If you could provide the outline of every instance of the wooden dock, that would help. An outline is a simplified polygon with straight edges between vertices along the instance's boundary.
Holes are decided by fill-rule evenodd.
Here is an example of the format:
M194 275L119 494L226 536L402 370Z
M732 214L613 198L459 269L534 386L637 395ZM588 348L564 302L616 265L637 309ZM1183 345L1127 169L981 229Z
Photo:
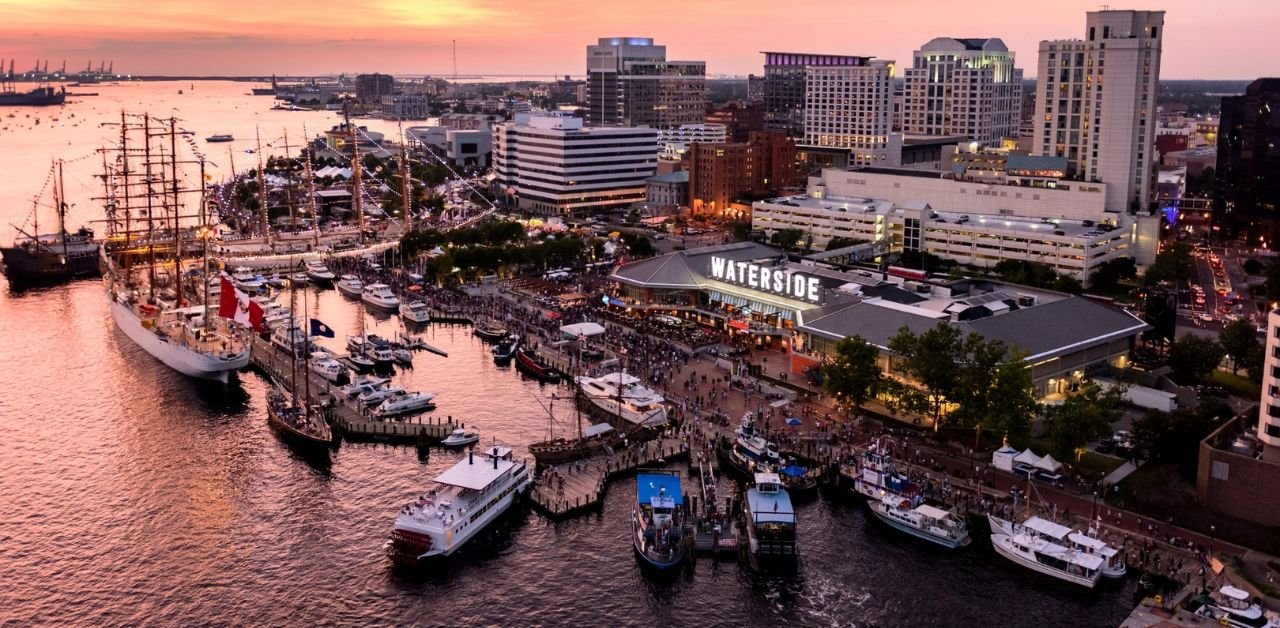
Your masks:
M636 469L659 464L688 455L687 445L683 440L675 438L663 438L657 440L636 444L624 450L615 451L613 455L603 455L572 463L544 469L530 494L533 505L551 518L563 518L599 507L609 480L634 473Z
M304 377L309 379L311 398L308 403L327 408L330 423L348 440L374 440L431 444L447 437L455 428L452 418L418 415L386 420L374 419L365 406L338 393L335 386L306 368L304 364L299 364L299 385L302 385ZM287 388L292 386L291 359L287 352L255 335L251 339L251 363Z

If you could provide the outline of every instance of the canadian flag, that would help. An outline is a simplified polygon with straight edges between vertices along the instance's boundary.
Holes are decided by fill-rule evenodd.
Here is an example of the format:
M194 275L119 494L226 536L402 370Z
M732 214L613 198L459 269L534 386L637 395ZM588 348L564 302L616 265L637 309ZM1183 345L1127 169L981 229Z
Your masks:
M234 286L227 275L223 274L221 280L219 315L225 318L230 319L249 327L258 332L264 331L264 311L258 303L251 300L248 295Z

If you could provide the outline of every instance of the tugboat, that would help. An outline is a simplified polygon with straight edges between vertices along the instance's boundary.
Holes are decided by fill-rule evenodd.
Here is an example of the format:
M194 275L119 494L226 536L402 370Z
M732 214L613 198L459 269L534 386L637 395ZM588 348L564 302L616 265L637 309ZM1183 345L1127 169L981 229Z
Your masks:
M1240 628L1280 628L1280 622L1270 617L1256 601L1252 600L1248 592L1228 584L1224 584L1215 592L1198 596L1190 601L1189 605L1194 608L1195 614L1212 619L1222 625Z
M764 565L777 562L785 566L794 566L798 563L796 515L789 496L776 473L755 473L755 486L747 490L743 505L744 523L746 531L748 557L752 568L759 570Z
M892 497L899 499L906 498L916 504L920 493L919 488L912 483L906 475L898 471L893 463L892 458L887 451L883 451L878 442L873 442L861 455L858 459L846 466L841 472L847 481L851 478L852 490L855 496L859 496L874 500L880 500Z
M868 502L873 514L880 520L892 527L913 536L953 549L968 545L971 541L965 521L953 512L925 504L912 505L911 500L904 498L897 502L895 498L890 498L886 501L872 500Z
M495 346L491 351L495 364L502 365L509 364L519 348L521 339L518 334L510 334Z
M727 452L722 452L722 458L728 468L739 476L748 479L753 478L758 471L775 471L781 462L777 446L756 432L751 411L743 415L739 429L736 433L734 442Z
M521 347L516 354L516 365L522 372L543 382L550 383L556 383L560 381L562 376L559 370L552 366L544 360L533 350L527 347Z
M637 556L648 566L660 570L669 570L677 567L684 561L687 546L684 533L683 500L678 472L662 470L645 470L637 475L637 503L632 512L633 545Z

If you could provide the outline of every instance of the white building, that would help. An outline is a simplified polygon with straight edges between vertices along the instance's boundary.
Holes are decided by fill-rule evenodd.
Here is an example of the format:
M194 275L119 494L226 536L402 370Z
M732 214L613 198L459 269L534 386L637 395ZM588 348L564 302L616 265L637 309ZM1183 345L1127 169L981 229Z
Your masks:
M658 129L658 143L663 152L669 154L679 154L684 152L691 143L699 143L722 144L728 141L727 125L715 123L702 123L700 124L687 124L676 127Z
M875 60L861 66L810 66L806 68L804 125L804 145L849 150L849 165L896 165L901 153L901 136L891 133L894 66L894 61Z
M1022 71L1014 67L1014 56L999 38L956 38L942 37L931 40L914 53L912 67L904 71L904 88L901 106L901 130L905 133L933 135L963 135L974 141L993 145L1005 137L1016 137L1021 113Z
M1152 197L1153 138L1157 123L1156 108L1163 33L1164 11L1107 10L1087 13L1086 39L1041 41L1039 51L1035 145L1036 154L1066 156L1076 177L1107 183L1109 210L1145 214Z
M814 248L821 251L832 237L852 238L877 244L883 252L922 251L963 263L986 267L1011 259L1044 263L1084 281L1101 262L1127 256L1134 233L1132 218L1105 210L1105 185L1056 180L1051 186L1035 177L1009 177L1007 185L959 180L935 173L906 169L866 168L849 171L829 168L810 180L808 194L754 202L751 226L769 235L781 229L798 229L812 235Z
M1280 375L1280 310L1273 309L1267 317L1265 363L1258 429L1258 438L1264 445L1264 460L1280 462Z
M517 202L520 208L547 214L581 213L625 207L645 199L645 180L655 173L657 161L657 134L655 129L640 127L600 127L584 128L581 118L551 114L523 114L516 114L514 121L496 125L494 137L494 167L499 191Z
M476 129L455 129L443 126L413 126L405 129L405 140L412 149L429 150L438 156L451 161L457 166L483 166L489 164L492 150L492 128Z

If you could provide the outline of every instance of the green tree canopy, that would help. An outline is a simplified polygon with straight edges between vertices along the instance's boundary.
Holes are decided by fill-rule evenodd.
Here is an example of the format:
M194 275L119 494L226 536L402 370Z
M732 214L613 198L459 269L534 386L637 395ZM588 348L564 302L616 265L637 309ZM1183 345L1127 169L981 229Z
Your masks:
M1174 242L1165 246L1148 268L1143 278L1146 285L1154 285L1162 281L1167 281L1175 283L1185 282L1193 276L1194 265L1190 246L1183 242Z
M1109 292L1115 289L1121 280L1132 280L1136 278L1137 272L1135 259L1128 257L1109 260L1098 265L1090 276L1090 287L1095 290L1103 292Z
M772 235L771 242L786 250L794 250L804 236L804 232L799 229L790 228L775 231Z
M1194 482L1198 466L1200 442L1218 425L1217 421L1229 418L1232 414L1231 408L1220 401L1206 400L1194 411L1187 409L1178 409L1168 413L1150 410L1133 423L1133 436L1136 444L1145 454L1150 462L1158 464L1175 464L1182 478Z
M1239 319L1226 325L1219 334L1218 341L1226 355L1232 358L1232 373L1238 373L1239 369L1247 366L1251 352L1260 345L1254 325L1246 319Z
M1183 382L1201 381L1208 376L1218 367L1225 355L1225 350L1216 339L1189 333L1185 333L1171 344L1168 355L1168 363L1176 378Z
M1062 405L1048 408L1045 419L1045 429L1055 454L1062 459L1078 459L1082 449L1087 443L1111 432L1111 426L1123 413L1124 391L1122 386L1114 386L1104 391L1097 383L1087 382L1077 393L1068 397Z
M864 403L878 392L883 381L882 371L878 363L879 349L856 335L841 340L836 346L834 355L830 361L823 364L821 368L824 390L838 400L846 409L860 409Z
M955 394L959 381L959 372L957 366L964 352L963 339L960 329L950 325L938 324L918 336L904 326L889 341L889 348L898 358L896 362L901 370L920 383L929 399L936 430L940 427L942 410L946 401Z

